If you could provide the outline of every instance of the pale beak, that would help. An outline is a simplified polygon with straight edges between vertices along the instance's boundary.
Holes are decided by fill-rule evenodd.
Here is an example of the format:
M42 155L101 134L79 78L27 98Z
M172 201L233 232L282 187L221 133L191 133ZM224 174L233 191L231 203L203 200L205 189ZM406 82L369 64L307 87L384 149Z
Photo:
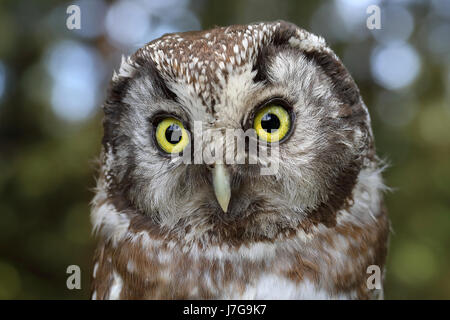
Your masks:
M231 196L230 179L229 173L226 167L222 164L216 164L212 170L213 185L216 198L223 211L226 213L227 211Z

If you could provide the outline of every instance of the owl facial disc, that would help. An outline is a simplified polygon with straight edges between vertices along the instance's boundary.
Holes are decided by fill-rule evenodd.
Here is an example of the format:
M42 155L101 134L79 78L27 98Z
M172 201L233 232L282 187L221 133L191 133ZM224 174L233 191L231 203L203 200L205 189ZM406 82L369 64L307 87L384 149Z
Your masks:
M231 197L230 178L228 171L223 164L215 164L214 168L212 169L213 185L216 198L223 211L226 213L228 208L229 202Z

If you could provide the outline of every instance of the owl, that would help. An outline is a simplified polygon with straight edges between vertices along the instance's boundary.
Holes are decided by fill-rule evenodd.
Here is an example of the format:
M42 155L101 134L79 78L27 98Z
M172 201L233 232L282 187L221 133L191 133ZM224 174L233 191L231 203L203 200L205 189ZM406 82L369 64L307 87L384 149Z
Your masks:
M389 222L383 201L382 161L376 156L369 114L354 81L339 59L322 38L284 21L216 27L210 30L167 34L147 44L128 58L123 58L119 71L113 75L103 108L104 113L101 164L91 211L92 224L98 240L92 278L92 299L370 299L383 297L382 285L389 232ZM381 269L379 283L374 287L369 285L369 267Z

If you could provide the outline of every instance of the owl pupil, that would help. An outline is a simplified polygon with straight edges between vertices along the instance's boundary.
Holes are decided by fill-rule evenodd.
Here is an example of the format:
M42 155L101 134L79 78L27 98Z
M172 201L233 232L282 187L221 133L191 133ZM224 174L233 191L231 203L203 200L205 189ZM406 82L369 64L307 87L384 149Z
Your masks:
M271 113L268 113L264 115L261 120L261 125L264 130L270 133L271 132L273 132L279 129L280 125L280 121L278 117L275 115Z
M182 132L181 128L177 125L176 124L172 124L166 129L165 133L165 137L169 143L170 142L172 144L176 144L180 142L182 136Z

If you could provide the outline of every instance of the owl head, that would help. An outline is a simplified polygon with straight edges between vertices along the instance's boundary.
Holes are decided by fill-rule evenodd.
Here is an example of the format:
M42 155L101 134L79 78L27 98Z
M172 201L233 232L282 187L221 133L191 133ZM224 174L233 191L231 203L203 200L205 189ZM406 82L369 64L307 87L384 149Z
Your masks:
M114 74L104 107L103 162L101 180L103 190L115 210L134 216L135 228L145 225L186 238L233 242L270 239L302 229L306 230L320 223L331 227L335 222L337 212L351 202L352 191L361 169L376 161L369 116L356 85L343 65L323 39L287 22L272 22L224 27L203 31L167 34L149 43L128 58L123 59L118 73ZM226 138L229 132L236 134L230 139ZM268 166L275 170L264 173Z

